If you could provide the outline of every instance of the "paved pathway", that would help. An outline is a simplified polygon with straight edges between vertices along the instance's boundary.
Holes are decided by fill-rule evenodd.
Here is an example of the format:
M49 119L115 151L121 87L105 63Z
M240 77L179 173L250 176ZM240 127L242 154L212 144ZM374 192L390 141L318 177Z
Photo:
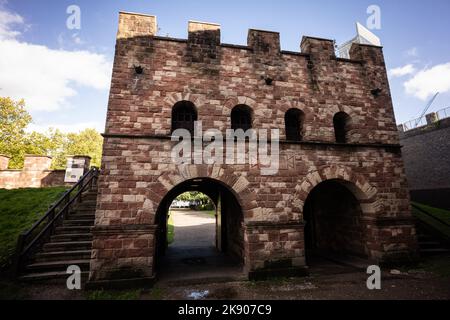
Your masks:
M180 283L194 281L206 281L210 279L236 280L243 278L242 267L225 255L217 250L215 246L216 236L216 224L215 217L205 213L197 211L185 210L171 210L173 220L175 237L173 242L168 248L165 256L162 261L163 265L159 273L159 282Z
M172 210L171 214L173 218L173 222L175 229L175 235L174 242L169 246L172 248L176 248L215 247L215 232L216 224L215 217L200 211L180 210Z

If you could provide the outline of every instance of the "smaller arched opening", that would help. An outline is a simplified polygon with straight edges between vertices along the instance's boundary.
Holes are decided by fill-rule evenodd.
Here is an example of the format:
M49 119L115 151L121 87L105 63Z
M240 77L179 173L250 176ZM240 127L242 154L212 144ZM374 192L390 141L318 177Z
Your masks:
M298 109L294 108L287 111L285 115L285 124L286 136L286 140L291 141L303 141L303 129L304 113Z
M342 257L355 256L363 258L367 258L366 240L365 240L363 223L362 219L363 213L361 206L362 198L362 193L357 191L357 187L350 182L338 179L327 180L319 184L311 191L306 200L303 210L303 214L305 225L305 246L307 263L310 264L317 256L324 257Z
M333 121L335 134L335 138L337 143L347 143L348 141L348 134L350 127L351 118L350 117L347 113L343 112L339 112L334 116Z
M242 129L242 130L246 131L252 128L252 112L251 108L245 105L239 105L235 107L234 107L231 113L231 128L234 130Z
M184 273L182 277L187 278L193 277L197 278L213 273L222 275L226 273L239 276L241 275L244 262L244 244L243 213L236 196L232 190L221 182L210 178L198 178L185 181L176 186L168 192L161 202L157 210L156 221L158 227L155 257L158 273L164 277L180 277L179 273ZM205 211L201 210L206 205Z
M185 129L189 131L193 136L194 130L194 124L198 117L195 105L191 102L187 101L180 101L173 106L172 113L172 132L178 129Z

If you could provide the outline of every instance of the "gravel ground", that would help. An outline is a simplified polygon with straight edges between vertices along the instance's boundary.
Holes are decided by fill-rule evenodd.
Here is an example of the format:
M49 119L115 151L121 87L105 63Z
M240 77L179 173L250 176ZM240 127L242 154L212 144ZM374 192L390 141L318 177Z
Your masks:
M64 283L48 285L30 284L16 284L7 280L2 280L0 274L0 299L63 300L86 299L106 299L176 300L197 299L232 300L333 300L345 299L368 300L386 299L393 300L450 300L450 256L443 256L435 258L430 258L419 265L413 270L384 270L381 279L381 290L367 290L366 281L368 276L364 270L322 261L317 266L310 269L311 276L302 278L277 279L259 282L245 281L232 281L226 282L188 285L181 282L168 282L161 279L154 287L137 290L119 291L71 291L67 290ZM180 232L175 232L175 241L173 250L178 258L185 252L189 253L186 244L203 247L214 243L214 218L197 212L182 213L174 212L175 230ZM223 265L222 258L216 254L211 259L206 251L205 260L212 259L208 266L214 270L219 268L213 264L218 261L218 267ZM180 274L187 273L189 268L180 264L180 269L173 269ZM234 269L225 269L225 273L230 274ZM211 269L204 274L211 276ZM197 229L192 229L192 224L197 225Z

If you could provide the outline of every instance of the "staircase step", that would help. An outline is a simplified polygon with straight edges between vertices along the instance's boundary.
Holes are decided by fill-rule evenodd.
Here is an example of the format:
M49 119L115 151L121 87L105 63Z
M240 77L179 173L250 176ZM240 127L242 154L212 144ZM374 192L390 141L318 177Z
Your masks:
M95 213L96 209L96 206L79 206L81 207L76 207L71 210L71 213L90 213Z
M434 240L434 238L432 236L423 234L419 234L418 236L418 240L419 242L423 241L427 241Z
M90 226L65 226L61 227L57 227L55 231L56 233L55 232L56 235L67 234L88 233L90 233L92 229L92 227Z
M81 271L89 271L90 259L83 259L81 260L68 260L58 261L44 262L40 262L29 264L26 268L27 270L35 272L47 272L56 271L65 272L69 266L75 265L80 267Z
M93 213L72 213L66 217L66 220L87 220L91 219L93 222L95 219L95 214Z
M430 248L442 248L442 244L440 242L436 241L420 241L419 244L420 248L425 248L423 249Z
M77 204L77 206L90 207L94 206L95 208L97 200L93 199L92 200L90 199L85 199L83 200Z
M20 282L21 281L28 282L37 282L44 281L47 283L51 283L53 282L58 283L64 281L68 280L66 279L71 275L68 275L65 271L63 272L50 272L36 273L32 273L19 277ZM81 278L82 284L86 282L87 281L89 276L89 272L87 271L82 271L81 274Z
M92 237L93 238L91 233L76 233L74 234L65 234L55 235L51 237L51 241L52 243L57 242L62 242L81 241L92 241Z
M449 249L441 248L434 248L432 249L421 249L420 252L422 255L426 255L428 256L433 255L437 255L446 254L450 253L450 251Z
M50 252L46 252L38 253L35 257L35 262L43 262L60 261L83 260L90 259L91 257L91 250L79 250L77 251L72 251Z
M52 242L48 243L43 246L43 251L46 252L66 251L81 250L88 250L92 248L92 241L72 241L70 242Z
M83 219L78 220L72 219L74 220L65 220L63 224L63 226L93 226L94 224L94 220L92 219Z

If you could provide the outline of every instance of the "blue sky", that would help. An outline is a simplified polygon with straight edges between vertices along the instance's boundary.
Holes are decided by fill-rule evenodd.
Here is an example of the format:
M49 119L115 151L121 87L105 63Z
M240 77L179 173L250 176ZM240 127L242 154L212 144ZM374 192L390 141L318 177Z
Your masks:
M365 24L368 17L367 8L372 4L381 8L381 29L373 31L382 41L389 74L397 121L401 123L418 117L435 91L442 91L430 111L434 111L450 106L450 21L444 15L450 13L450 0L413 1L403 0L388 1L370 0L338 1L326 0L304 1L224 1L186 0L121 1L8 0L0 0L0 95L26 98L28 108L35 120L31 129L44 130L51 126L67 131L76 131L90 126L103 131L107 105L111 69L119 11L130 11L157 15L160 36L187 38L187 20L197 20L220 23L222 30L222 43L245 44L249 27L280 32L282 50L299 51L301 36L306 35L335 39L339 45L355 36L355 21ZM81 10L81 30L69 30L65 24L69 16L66 12L69 5L78 5Z

